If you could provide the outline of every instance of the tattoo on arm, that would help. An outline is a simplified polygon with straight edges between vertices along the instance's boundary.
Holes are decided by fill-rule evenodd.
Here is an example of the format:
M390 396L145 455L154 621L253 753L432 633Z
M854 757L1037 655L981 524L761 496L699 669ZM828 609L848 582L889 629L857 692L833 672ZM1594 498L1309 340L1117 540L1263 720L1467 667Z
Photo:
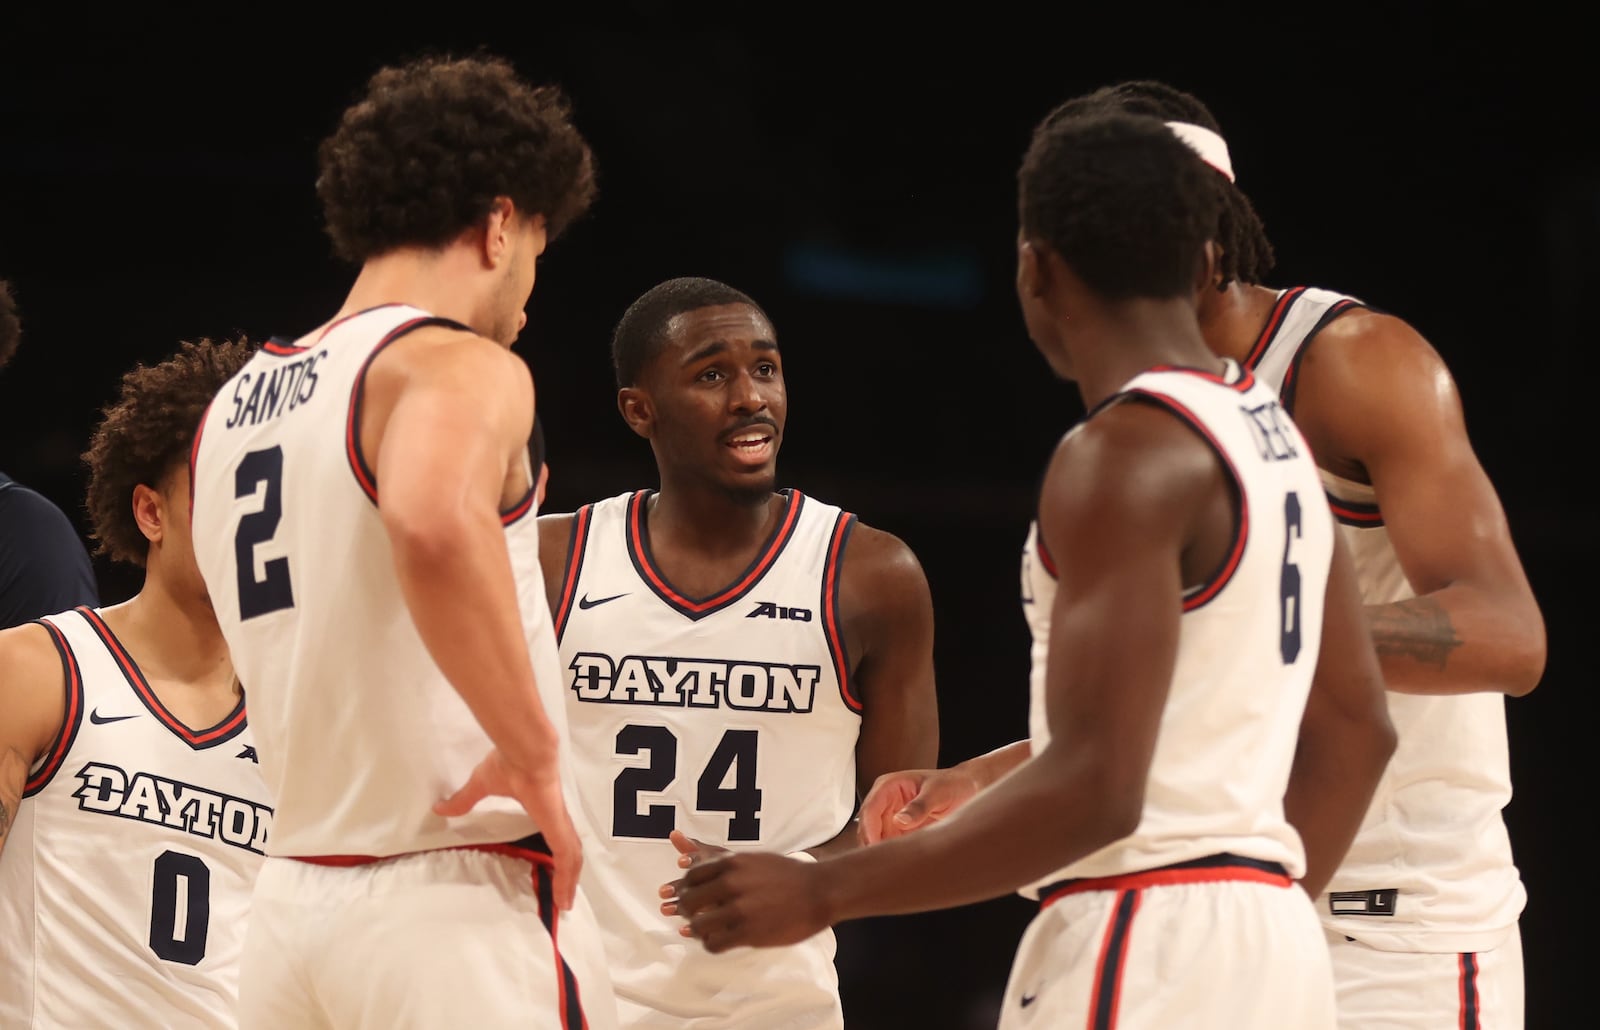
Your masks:
M1410 658L1420 663L1445 668L1450 653L1462 646L1463 642L1456 632L1448 612L1436 598L1417 597L1400 602L1368 607L1367 614L1375 649L1380 658L1397 657Z
M20 804L22 789L26 781L27 766L13 750L0 746L0 848L4 847L10 827Z

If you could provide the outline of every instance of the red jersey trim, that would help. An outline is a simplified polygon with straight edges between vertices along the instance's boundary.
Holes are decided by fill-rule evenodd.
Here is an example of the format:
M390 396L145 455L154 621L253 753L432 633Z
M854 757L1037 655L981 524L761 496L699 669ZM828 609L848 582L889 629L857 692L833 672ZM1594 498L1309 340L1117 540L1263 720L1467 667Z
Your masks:
M218 745L238 734L247 723L245 701L243 695L232 711L214 726L199 730L190 729L168 710L151 688L142 671L97 611L81 606L75 610L83 616L108 650L138 697L157 719L178 737L197 750Z
M82 721L84 699L82 674L71 648L61 630L53 624L44 620L35 621L46 629L62 663L64 688L64 715L61 727L45 754L44 763L35 774L26 780L22 797L31 797L47 786L64 761L74 742Z

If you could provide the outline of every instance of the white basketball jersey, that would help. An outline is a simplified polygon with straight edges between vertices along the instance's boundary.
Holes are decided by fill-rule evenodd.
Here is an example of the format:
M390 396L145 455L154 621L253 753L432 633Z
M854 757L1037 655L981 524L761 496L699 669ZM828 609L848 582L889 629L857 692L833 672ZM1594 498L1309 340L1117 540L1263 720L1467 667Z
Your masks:
M8 1029L155 1025L171 1028L233 1028L238 968L252 888L269 835L272 813L246 722L244 701L215 726L194 730L182 724L152 691L139 667L96 612L83 607L41 620L60 654L66 685L64 728L45 756L31 769L18 815L0 857L0 1025Z
M1226 559L1208 580L1186 592L1176 663L1151 765L1141 820L1135 832L1032 884L1024 893L1035 897L1040 887L1063 879L1120 875L1224 853L1282 864L1294 878L1304 874L1304 845L1284 815L1283 802L1303 712L1317 660L1334 529L1308 448L1271 391L1230 361L1224 377L1191 369L1159 368L1140 374L1084 421L1111 403L1152 402L1175 414L1212 446L1237 488L1241 501L1234 542ZM1024 555L1024 609L1034 640L1030 725L1035 752L1049 743L1043 673L1056 580L1034 525Z
M782 521L753 564L730 586L710 597L690 598L676 590L654 563L648 533L649 491L610 498L577 511L557 621L581 805L603 845L585 853L588 892L605 935L626 1025L710 1028L781 1027L799 1029L841 1026L831 930L794 947L713 954L677 933L681 920L660 915L657 887L681 875L668 834L675 827L697 840L737 850L798 851L830 840L844 828L856 807L855 753L860 721L838 620L838 569L855 517L791 490Z
M1390 692L1387 705L1399 739L1359 833L1319 907L1326 926L1380 948L1477 952L1496 946L1520 916L1526 897L1501 812L1512 795L1503 695L1496 693L1430 696ZM1416 596L1395 554L1373 487L1321 470L1321 479L1356 566L1363 598L1366 604L1391 603ZM1293 415L1296 374L1309 343L1327 322L1362 303L1342 294L1304 287L1284 291L1251 357L1258 377L1280 393L1285 407Z
M401 594L388 536L376 506L381 484L361 456L358 439L365 369L387 344L424 325L452 324L412 307L388 304L338 321L306 347L271 341L217 394L195 441L193 531L196 556L234 660L247 689L264 772L278 810L271 856L365 855L379 857L444 847L520 840L537 829L514 800L490 797L465 816L448 819L433 814L430 806L459 788L491 748L490 740L425 648ZM503 517L521 616L543 702L558 730L562 725L560 674L539 565L534 488Z

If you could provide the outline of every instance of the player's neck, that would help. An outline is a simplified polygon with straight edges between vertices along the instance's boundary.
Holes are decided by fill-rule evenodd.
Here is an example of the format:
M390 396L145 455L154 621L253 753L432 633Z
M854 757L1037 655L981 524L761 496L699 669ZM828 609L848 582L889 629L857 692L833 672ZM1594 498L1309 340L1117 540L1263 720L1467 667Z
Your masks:
M1142 372L1158 365L1221 371L1221 360L1208 348L1196 322L1192 303L1184 298L1161 299L1142 298L1106 305L1093 315L1081 317L1072 364L1086 407L1093 408Z
M150 680L176 681L201 686L208 684L231 687L233 676L231 660L213 610L204 600L183 600L173 594L156 569L148 570L142 590L130 600L104 610L104 618Z
M402 248L370 259L364 263L343 305L331 321L386 304L404 304L423 309L437 316L473 326L477 311L475 272L479 269L471 256L457 246L435 251L418 248Z
M1204 298L1199 311L1199 320L1207 345L1218 355L1243 363L1255 345L1279 295L1278 290L1258 285L1234 282L1221 292L1210 293Z
M664 547L706 555L742 552L759 545L769 537L782 509L782 501L778 494L767 492L739 495L715 489L681 487L664 481L662 488L654 497L646 514L653 547L657 551Z

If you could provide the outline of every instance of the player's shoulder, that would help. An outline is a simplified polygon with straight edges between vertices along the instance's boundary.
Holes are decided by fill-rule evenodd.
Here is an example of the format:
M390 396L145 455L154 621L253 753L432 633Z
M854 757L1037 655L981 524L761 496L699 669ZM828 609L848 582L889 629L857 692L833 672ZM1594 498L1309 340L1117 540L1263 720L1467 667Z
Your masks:
M1311 375L1317 370L1367 377L1379 375L1390 376L1412 372L1431 375L1445 366L1442 356L1417 327L1402 317L1376 308L1355 305L1324 325L1307 351L1302 376Z
M926 579L921 562L909 544L893 532L865 523L857 516L852 519L840 559L841 575L853 592L863 596L891 601L902 599L907 591L927 592Z
M21 683L45 681L59 683L62 667L61 660L49 630L40 622L35 621L0 630L0 669L5 671L0 680L9 687Z
M1211 487L1218 472L1218 456L1192 413L1156 394L1128 394L1104 405L1060 437L1048 461L1041 490L1041 510L1064 516L1074 513L1151 513L1190 499Z

